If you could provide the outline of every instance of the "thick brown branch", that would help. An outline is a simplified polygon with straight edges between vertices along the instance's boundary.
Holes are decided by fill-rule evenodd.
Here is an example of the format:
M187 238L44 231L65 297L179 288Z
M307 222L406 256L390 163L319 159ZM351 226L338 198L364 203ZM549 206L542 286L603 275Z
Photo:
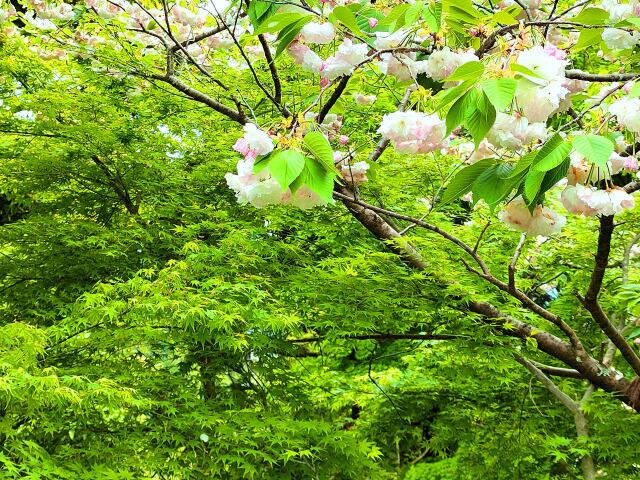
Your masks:
M597 74L587 73L576 70L566 70L565 73L566 78L594 82L625 82L640 77L640 73L625 73Z
M327 115L335 104L339 99L344 91L351 77L348 74L347 76L343 76L330 97L324 105L319 113L317 120L318 123L322 123Z
M470 337L459 335L435 334L367 334L365 335L348 335L330 338L336 338L350 340L422 340L455 340L466 339ZM293 339L287 340L291 343L309 343L324 341L327 337L323 336L317 336L315 337Z
M152 74L151 78L170 84L179 91L183 93L193 100L204 104L212 108L216 111L226 116L232 120L243 125L247 123L248 120L244 113L233 109L213 99L202 92L186 85L176 77L172 75L164 75Z
M587 291L584 297L578 296L584 306L591 314L602 330L618 349L637 375L640 375L640 359L626 340L610 320L598 302L598 296L600 292L609 259L612 235L614 228L614 216L604 216L600 218L600 225L597 250L595 258L595 262L590 281Z
M282 88L281 83L274 59L271 53L268 43L265 38L261 33L258 38L261 45L271 74L274 87L274 99L279 105L282 101Z

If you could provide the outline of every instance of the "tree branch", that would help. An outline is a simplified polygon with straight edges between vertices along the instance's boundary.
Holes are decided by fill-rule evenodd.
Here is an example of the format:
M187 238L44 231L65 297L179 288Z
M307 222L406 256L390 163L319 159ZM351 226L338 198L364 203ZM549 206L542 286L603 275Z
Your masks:
M274 59L271 54L269 46L263 34L259 34L258 38L261 45L271 74L274 87L274 99L279 105L282 101L282 88L281 83Z
M346 87L351 77L350 74L342 77L340 81L332 93L330 97L324 105L318 115L317 120L318 123L322 123L327 115L331 109L339 99Z
M614 216L602 216L600 219L600 225L597 250L594 267L587 291L584 297L579 295L578 297L585 308L589 311L604 333L615 345L636 374L640 376L640 359L629 344L610 320L599 304L598 297L604 277L609 259L612 235L614 228Z
M176 77L172 75L165 75L153 74L149 77L166 83L167 83L194 100L204 104L212 108L216 111L226 116L232 120L243 125L247 123L248 119L244 113L233 109L213 99L202 92L186 85Z
M336 337L329 337L334 338L349 340L433 340L457 340L471 338L466 336L460 335L434 334L392 334L376 334L354 335L347 335ZM310 343L323 341L328 338L325 336L317 336L313 337L293 339L286 340L291 343Z

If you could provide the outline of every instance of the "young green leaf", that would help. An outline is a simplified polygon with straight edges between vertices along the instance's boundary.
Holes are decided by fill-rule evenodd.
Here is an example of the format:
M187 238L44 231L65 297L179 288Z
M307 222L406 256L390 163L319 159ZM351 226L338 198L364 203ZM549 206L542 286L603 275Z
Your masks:
M459 125L464 123L468 115L475 107L477 100L478 92L475 88L467 92L454 103L450 108L446 118L446 136Z
M319 131L309 131L304 137L303 141L305 146L308 150L320 163L326 171L333 171L335 170L333 158L333 151L327 139Z
M481 87L489 100L498 111L503 111L510 106L515 95L518 83L515 79L509 78L500 78L496 79L488 79L481 82Z
M478 94L475 109L471 110L467 117L465 124L474 139L475 147L477 148L479 144L494 124L496 117L496 111L494 107L488 99L486 95L483 93L479 95Z
M336 174L333 172L327 171L320 162L308 157L305 157L305 183L317 194L324 200L328 202L332 201L334 181Z
M452 179L447 186L443 193L440 201L440 205L443 206L458 198L471 190L472 186L481 173L492 166L496 160L492 158L481 160L460 170Z
M605 169L607 168L607 163L615 147L613 142L609 139L603 136L589 134L591 135L586 135L576 136L573 141L573 147L588 160Z
M344 6L337 6L333 11L330 16L330 20L333 22L338 21L344 25L354 34L359 36L363 36L364 34L361 30L354 14L351 10Z
M284 150L276 153L272 156L269 162L269 171L272 177L276 179L280 185L283 191L287 189L292 182L300 175L305 165L305 158L303 154L297 151L291 150Z
M278 45L276 51L275 57L277 58L291 43L298 35L305 24L309 22L313 18L310 16L304 16L298 20L284 27L280 32L278 36Z
M472 185L472 191L474 195L474 200L483 199L489 206L492 210L496 207L498 203L505 199L513 189L514 182L503 177L506 171L511 171L513 167L507 164L496 164L483 171Z
M309 15L291 12L285 12L283 13L278 13L268 18L255 32L256 35L266 33L273 33L278 32L287 26Z
M481 77L484 71L484 65L479 61L472 61L464 64L459 67L450 75L444 79L445 82L456 81L472 80L476 80Z
M556 133L547 141L537 154L532 164L532 170L540 172L548 171L560 165L569 154L571 150L571 143L564 141L560 135Z

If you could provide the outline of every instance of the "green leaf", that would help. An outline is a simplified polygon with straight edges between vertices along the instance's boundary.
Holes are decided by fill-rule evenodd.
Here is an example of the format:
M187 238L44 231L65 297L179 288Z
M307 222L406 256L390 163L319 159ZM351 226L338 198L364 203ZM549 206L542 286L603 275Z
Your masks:
M448 134L459 125L464 123L468 115L475 107L478 95L478 91L474 89L468 91L455 102L450 108L446 118L446 135L450 135Z
M440 202L440 206L443 206L458 198L471 190L473 184L483 171L492 166L496 160L492 158L481 160L460 170L452 179L447 186L442 195Z
M474 139L476 149L481 141L486 135L493 125L496 118L496 111L484 92L480 95L478 95L475 107L468 115L465 124L467 128L472 135Z
M258 27L263 22L272 15L276 13L280 5L269 1L256 0L252 0L248 7L247 14L251 22L254 27Z
M543 180L545 176L545 172L542 171L530 170L525 178L524 187L524 196L528 205L532 205L540 189Z
M492 15L491 20L496 23L508 25L517 24L518 22L517 18L523 11L521 7L517 5L513 5L503 10L500 10Z
M338 21L344 25L354 34L360 36L364 35L359 26L355 16L353 12L348 8L344 6L339 6L334 9L329 18L333 22Z
M258 158L255 160L253 170L254 173L258 173L261 171L269 165L269 161L271 157L273 154L273 152Z
M513 179L518 179L518 181L524 176L530 167L534 159L538 152L534 151L522 156L514 168L506 178Z
M305 184L325 201L330 202L333 196L333 192L334 180L336 175L332 172L328 172L320 162L309 157L305 157L305 163L304 168L299 177L291 185L292 194L303 184Z
M421 1L417 1L407 9L405 16L405 24L412 25L419 19L424 8L424 3Z
M474 195L474 200L482 199L488 204L493 212L498 203L505 199L513 189L514 182L510 180L503 178L504 173L511 171L513 167L507 164L496 164L483 171L472 185L472 191Z
M605 29L599 28L591 28L587 29L584 29L580 34L578 41L574 47L574 50L578 50L600 44L602 38L602 34Z
M457 68L451 75L444 79L444 82L457 81L473 80L477 80L484 72L484 65L479 61L472 61L464 64Z
M435 2L423 11L423 14L428 25L432 32L436 33L440 30L442 19L442 2Z
M609 14L606 10L599 8L586 8L580 12L577 16L571 19L572 22L580 23L590 25L595 25L602 24L606 23L609 18Z
M291 43L298 35L305 24L309 22L313 18L310 16L306 16L288 25L281 30L278 36L278 45L276 51L275 57L277 58Z
M538 152L532 164L532 170L540 172L545 172L551 170L561 164L571 151L571 143L564 141L560 135L556 133L550 138Z
M455 87L444 90L441 97L438 100L437 109L440 110L463 95L475 82L468 80Z
M518 83L515 79L507 78L501 78L497 79L490 79L482 81L480 85L483 91L487 96L490 101L498 111L502 111L510 106L514 98Z
M319 131L310 131L304 136L303 143L308 150L320 163L326 171L335 171L333 156L333 150L327 139Z
M573 141L573 145L574 149L584 156L588 160L602 168L606 169L608 160L613 152L615 147L614 143L609 139L603 136L589 134L591 135L586 135L576 136Z
M514 63L513 62L510 66L511 70L525 76L526 77L528 76L536 78L542 78L540 75L534 72L528 68L518 64Z
M397 22L399 19L405 15L407 10L411 7L409 4L402 3L393 8L385 18L379 22L379 25L384 26L390 26Z
M305 14L289 12L284 12L282 13L278 13L270 17L264 22L263 22L259 28L254 31L255 35L266 33L274 33L280 31L288 25L292 24L305 17L310 16Z
M280 185L283 191L287 189L292 182L300 175L305 165L305 158L303 154L297 151L291 150L284 150L276 153L272 156L269 162L269 171L272 177L276 179Z

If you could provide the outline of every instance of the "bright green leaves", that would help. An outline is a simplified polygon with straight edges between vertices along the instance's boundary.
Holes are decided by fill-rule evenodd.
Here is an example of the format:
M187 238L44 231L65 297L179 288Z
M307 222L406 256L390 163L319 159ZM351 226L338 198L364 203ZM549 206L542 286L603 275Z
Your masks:
M564 141L560 135L556 133L549 139L537 154L533 162L532 167L533 170L539 172L545 172L551 170L561 164L571 151L571 143Z
M510 106L515 95L518 83L516 80L509 78L500 78L496 79L488 79L481 82L481 88L497 111L503 111Z
M588 28L581 31L578 41L575 46L573 50L579 50L587 48L595 45L599 45L602 39L602 34L605 29L599 28Z
M269 161L269 171L272 177L276 179L284 191L301 173L305 165L305 156L299 152L292 150L283 150L273 154Z
M446 134L448 134L459 125L463 124L471 112L475 107L477 100L478 94L477 90L473 89L468 91L453 104L449 110L446 117Z
M499 163L491 166L482 172L472 186L472 190L475 202L480 199L485 201L493 211L497 205L509 195L513 189L515 183L514 180L509 178L509 174L512 172L513 168L510 164Z
M464 168L452 179L442 197L442 204L448 203L469 191L473 192L475 202L480 199L485 201L492 210L509 196L514 189L523 194L529 208L534 208L542 199L545 193L566 175L570 161L571 143L562 139L559 134L554 134L540 150L531 152L521 157L517 164L503 163L493 159L486 159ZM478 94L480 99L487 96Z
M448 77L444 79L444 82L458 81L473 80L477 80L484 72L484 65L479 61L472 61L463 64L459 67Z
M604 24L608 21L609 17L609 13L605 10L600 8L586 8L580 12L577 16L571 19L572 22L580 23L590 25L599 25Z
M360 28L355 15L348 7L344 6L337 6L333 11L329 17L329 20L333 23L339 22L343 24L352 33L359 36L363 36L364 34Z
M255 30L255 34L272 33L279 32L284 28L306 17L312 19L311 15L291 12L285 12L283 13L278 13L272 16L265 21Z
M298 35L305 24L312 20L312 15L294 12L284 12L275 14L264 14L256 24L252 19L253 26L256 26L255 34L274 33L278 32L277 43L276 57L280 55L286 48ZM249 12L256 1L252 1L250 4ZM256 2L259 4L268 2Z
M460 170L449 183L441 198L440 205L445 205L471 191L473 195L474 201L484 200L493 211L501 201L505 200L522 179L521 173L513 174L518 168L506 163L500 163L494 158L481 160Z
M308 150L320 163L327 171L331 171L335 169L333 161L333 151L327 139L319 131L311 131L305 135L303 141L305 146Z
M599 135L582 135L580 136L576 136L573 141L573 147L588 160L605 169L607 168L607 163L614 150L614 143L609 139Z
M494 165L496 160L492 158L481 160L460 170L452 179L447 186L440 200L440 206L445 205L471 191L472 187L480 175L488 168Z
M566 175L570 163L569 154L571 151L571 143L563 140L561 136L557 133L552 136L538 152L531 152L522 159L531 157L531 164L529 168L524 181L523 190L524 197L530 210L541 201L545 193Z
M510 64L510 69L515 72L526 78L532 79L531 78L531 77L536 78L542 78L542 77L528 68L522 65L514 63Z
M478 94L475 104L475 108L471 110L465 122L466 127L473 137L476 148L494 124L496 117L496 111L495 109L484 92Z
M299 151L290 149L277 151L257 161L254 169L256 173L268 166L270 175L277 181L284 192L288 187L294 194L301 186L306 185L327 202L331 201L334 183L337 173L333 161L333 152L329 143L319 131L311 131L303 138L304 146L311 156L307 156Z
M473 137L476 148L489 131L495 121L496 115L496 110L484 92L476 88L473 88L465 93L452 105L447 114L446 119L447 134L459 125L465 125L467 129Z
M277 40L278 40L278 45L276 51L275 57L278 57L286 48L298 35L305 24L312 20L312 16L305 16L287 25L279 32Z
M335 174L325 169L317 162L309 157L305 157L304 167L300 174L290 186L292 193L295 193L304 183L325 201L330 202L332 198Z
M247 14L253 26L256 27L260 26L262 23L276 12L280 6L279 4L268 1L256 0L251 0L247 9Z
M379 27L387 27L392 32L400 28L405 24L406 20L406 14L410 7L410 5L405 3L401 3L390 10L387 16L378 23Z

